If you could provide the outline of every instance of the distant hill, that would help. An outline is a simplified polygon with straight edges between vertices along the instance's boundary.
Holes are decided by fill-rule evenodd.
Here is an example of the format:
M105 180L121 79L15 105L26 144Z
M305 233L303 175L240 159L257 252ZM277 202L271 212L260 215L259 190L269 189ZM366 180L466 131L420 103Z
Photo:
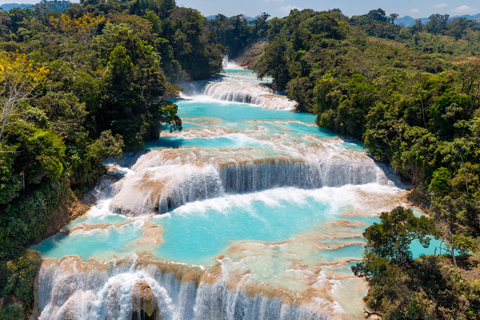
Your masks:
M399 25L403 25L405 27L410 27L414 25L417 18L414 18L407 15L396 20L395 23ZM454 18L465 17L470 20L475 18L480 20L480 12L479 14L471 15L466 15L450 17L449 20L453 20ZM214 20L216 16L217 15L210 15L205 18L208 20ZM424 24L430 20L427 18L421 18L422 23ZM246 17L249 22L253 21L256 18L250 17Z
M52 10L56 11L61 12L66 9L70 6L70 2L68 1L60 0L62 1L46 1L47 6ZM18 8L16 7L23 8L29 8L35 6L34 4L25 4L13 3L10 3L6 4L0 5L0 8L8 12L10 10L13 8Z
M10 10L13 8L17 7L24 8L28 8L34 6L31 4L24 4L12 3L8 3L6 4L0 5L0 8L8 12Z
M416 19L409 16L405 16L401 18L399 18L394 22L399 25L403 24L406 27L411 27L415 23ZM453 20L455 18L465 17L470 20L475 18L480 20L480 12L479 14L473 15L466 15L450 17L449 20ZM421 18L422 23L424 24L430 20L427 18Z
M209 20L214 20L216 16L217 15L209 15L211 16L207 16L206 19ZM256 19L252 17L246 17L247 21L250 22Z
M70 1L66 0L68 1L60 0L62 1L53 0L55 1L46 1L47 6L52 10L54 10L60 12L64 11L66 9L70 6Z

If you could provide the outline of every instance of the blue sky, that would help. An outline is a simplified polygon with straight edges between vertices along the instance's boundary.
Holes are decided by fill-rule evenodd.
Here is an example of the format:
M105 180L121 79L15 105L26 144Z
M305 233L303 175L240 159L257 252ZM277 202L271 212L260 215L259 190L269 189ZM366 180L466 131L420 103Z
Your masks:
M433 13L450 14L451 16L467 14L475 14L480 12L480 1L476 0L368 0L271 0L176 0L178 5L191 7L197 9L203 14L208 16L219 13L229 16L240 14L245 14L253 17L263 12L267 12L273 16L283 17L288 14L291 8L322 10L337 8L341 9L343 13L349 16L365 14L372 9L381 8L390 13L397 13L401 16L409 15L415 18L426 17ZM39 0L0 0L0 4L16 2L21 3L37 3Z
M344 14L349 16L365 14L372 9L381 8L390 13L397 13L401 16L409 15L415 18L426 17L433 13L450 14L451 16L476 13L480 13L480 1L476 0L382 0L274 0L177 0L177 4L191 7L197 9L205 15L209 15L219 13L229 16L241 13L251 16L255 16L265 11L274 16L283 16L288 15L290 9L296 7L300 9L310 8L316 10L323 10L336 8L340 8Z

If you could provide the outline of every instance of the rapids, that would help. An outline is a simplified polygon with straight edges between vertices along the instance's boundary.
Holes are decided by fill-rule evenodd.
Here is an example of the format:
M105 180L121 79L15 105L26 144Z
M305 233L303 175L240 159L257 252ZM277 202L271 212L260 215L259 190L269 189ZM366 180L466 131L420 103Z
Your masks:
M268 80L263 81L256 78L252 71L234 68L229 70L229 76L221 76L212 81L200 81L183 83L181 86L183 90L182 96L186 98L202 96L217 100L236 102L257 105L269 109L294 110L297 104L295 101L288 100L286 97L275 94L274 90L270 88ZM228 62L223 65L229 67L235 66Z
M368 289L366 282L352 275L350 267L361 259L365 241L362 236L363 230L378 219L377 214L400 205L407 206L402 185L388 168L374 161L360 144L314 126L314 116L294 111L296 103L271 91L268 79L259 81L253 73L226 62L225 73L212 81L183 83L182 99L176 99L185 129L179 133L162 132L161 139L147 143L143 151L106 164L108 172L84 199L96 204L86 215L73 221L60 233L31 248L41 252L44 259L35 284L36 290L35 308L38 319L351 319L363 319L363 297ZM429 252L415 244L415 254Z

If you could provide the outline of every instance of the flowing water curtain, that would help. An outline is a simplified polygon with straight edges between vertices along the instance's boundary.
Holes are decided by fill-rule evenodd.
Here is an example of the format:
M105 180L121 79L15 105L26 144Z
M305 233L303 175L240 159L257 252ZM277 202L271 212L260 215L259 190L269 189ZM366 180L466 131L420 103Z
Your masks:
M238 74L243 76L245 73L244 81L240 81L227 77L221 81L191 81L182 83L181 86L183 90L182 96L190 98L200 95L204 95L216 100L237 102L241 103L257 105L267 109L296 110L297 102L289 99L285 96L276 95L274 90L269 87L267 81L259 80L253 75L256 75L247 71L239 71Z
M320 146L308 149L310 155L300 157L279 155L272 157L254 160L252 156L240 160L238 155L235 161L223 159L230 154L216 149L206 154L173 150L153 150L141 156L132 168L132 174L116 182L112 179L106 188L113 190L113 198L110 204L112 211L133 216L144 214L164 213L190 202L220 197L226 194L250 193L280 187L295 187L303 189L314 189L324 187L338 187L350 184L357 185L376 183L384 185L394 185L393 181L388 178L383 170L370 158L359 152L344 153L341 148Z
M204 268L174 263L148 260L144 262L143 257L134 255L126 260L104 262L91 260L83 263L79 257L68 257L58 260L45 260L40 270L38 287L40 298L37 306L41 314L39 320L45 320L61 318L78 319L120 319L127 320L144 315L157 319L185 320L198 319L275 319L292 320L313 319L317 320L330 318L328 305L321 301L315 305L291 303L284 303L284 297L273 292L263 291L262 286L244 284L246 288L233 288L231 281L222 277L220 273L209 274Z

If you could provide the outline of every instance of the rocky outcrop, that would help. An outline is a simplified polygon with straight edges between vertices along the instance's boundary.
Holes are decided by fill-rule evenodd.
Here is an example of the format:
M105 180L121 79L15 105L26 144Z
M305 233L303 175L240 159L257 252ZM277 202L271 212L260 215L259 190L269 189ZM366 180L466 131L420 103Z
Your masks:
M243 55L243 57L240 64L241 66L247 69L253 69L255 62L257 59L263 52L268 43L267 41L263 40L261 40L248 47Z
M152 289L146 281L142 279L137 281L134 286L132 291L133 309L137 314L137 318L145 318L159 320L161 319L156 298L153 293ZM143 312L143 317L141 316Z
M85 214L93 205L83 203L83 202L77 199L72 200L60 206L53 210L49 217L47 224L45 239L58 233L61 228L65 226L71 221Z

